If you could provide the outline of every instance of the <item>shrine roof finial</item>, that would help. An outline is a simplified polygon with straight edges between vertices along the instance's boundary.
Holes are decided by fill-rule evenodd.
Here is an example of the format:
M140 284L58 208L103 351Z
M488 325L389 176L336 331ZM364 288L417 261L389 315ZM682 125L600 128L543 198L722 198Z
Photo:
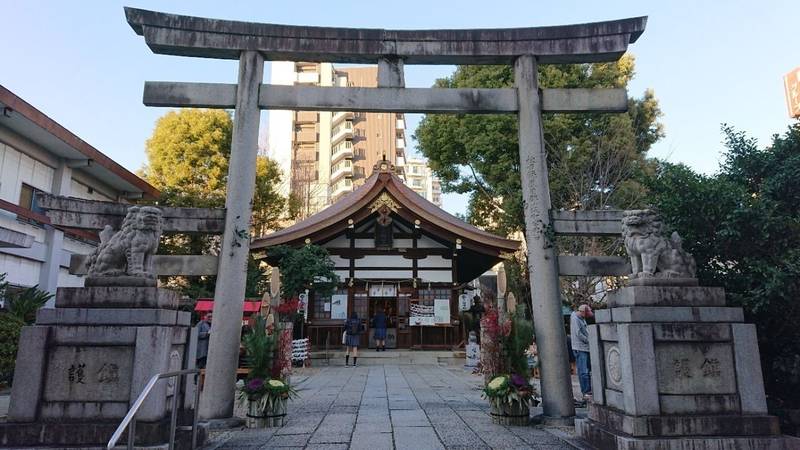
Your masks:
M373 173L377 172L382 173L390 173L395 174L396 172L395 166L386 159L384 155L382 160L377 163L373 166Z

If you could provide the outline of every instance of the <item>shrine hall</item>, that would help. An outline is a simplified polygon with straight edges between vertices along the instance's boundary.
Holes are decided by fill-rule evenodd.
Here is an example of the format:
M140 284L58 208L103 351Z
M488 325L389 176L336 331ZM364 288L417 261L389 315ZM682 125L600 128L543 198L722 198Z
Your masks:
M459 298L469 283L518 250L520 242L503 238L479 229L447 213L406 186L388 161L380 161L363 185L343 196L331 206L287 228L254 240L250 251L276 266L278 262L269 258L269 248L281 245L298 246L314 244L327 248L340 281L333 295L322 297L309 292L307 318L302 327L304 336L309 338L314 348L340 345L344 320L355 311L368 329L361 337L361 347L374 347L371 319L377 311L383 309L388 320L386 348L449 349L464 340L463 324L459 322Z

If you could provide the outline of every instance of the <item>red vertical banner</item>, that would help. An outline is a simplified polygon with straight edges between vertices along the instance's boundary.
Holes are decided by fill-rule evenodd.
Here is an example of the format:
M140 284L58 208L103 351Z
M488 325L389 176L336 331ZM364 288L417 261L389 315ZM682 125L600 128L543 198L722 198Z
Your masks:
M795 118L800 118L800 67L797 67L784 76L784 82L787 105L790 117Z

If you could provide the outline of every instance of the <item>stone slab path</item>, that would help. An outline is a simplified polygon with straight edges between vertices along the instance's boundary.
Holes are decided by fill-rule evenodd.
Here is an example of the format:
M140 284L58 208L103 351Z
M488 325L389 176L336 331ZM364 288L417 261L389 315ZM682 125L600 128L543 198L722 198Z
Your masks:
M206 449L261 449L284 448L324 449L408 449L412 450L445 449L572 449L571 445L540 427L506 427L491 423L486 402L480 398L481 378L454 367L406 365L377 365L362 367L324 367L298 385L302 397L290 403L288 421L284 427L275 429L229 431L215 435Z

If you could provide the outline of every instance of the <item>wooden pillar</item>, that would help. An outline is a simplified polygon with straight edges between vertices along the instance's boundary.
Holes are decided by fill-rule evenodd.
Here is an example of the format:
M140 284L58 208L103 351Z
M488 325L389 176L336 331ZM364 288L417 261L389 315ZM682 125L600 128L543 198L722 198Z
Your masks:
M243 51L240 56L236 105L233 127L232 144L228 175L225 227L219 259L218 272L215 290L213 316L205 383L199 412L204 419L222 419L233 417L236 372L238 361L242 317L250 239L250 223L255 186L260 110L258 106L259 87L263 80L264 57L256 51Z
M543 419L552 423L572 422L575 413L574 409L567 343L563 323L557 261L550 217L551 208L546 155L541 116L542 111L537 78L537 63L534 56L526 55L517 58L514 65L515 85L517 89L519 108L518 112L520 167L530 279L532 293L533 315L540 360Z

